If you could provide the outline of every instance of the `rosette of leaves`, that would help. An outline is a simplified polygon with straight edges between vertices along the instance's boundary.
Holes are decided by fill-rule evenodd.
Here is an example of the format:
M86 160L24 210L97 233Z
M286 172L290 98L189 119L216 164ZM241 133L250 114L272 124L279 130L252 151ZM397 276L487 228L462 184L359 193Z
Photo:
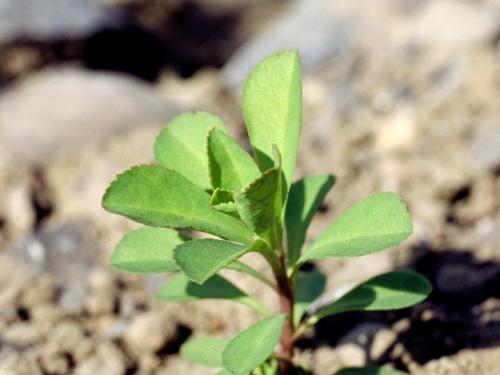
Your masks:
M204 112L184 113L172 119L159 135L154 146L155 164L134 167L117 176L103 196L103 206L108 211L125 216L146 226L128 233L117 245L111 259L112 266L120 270L143 274L171 272L173 276L158 292L157 297L170 303L203 299L225 299L245 305L262 315L262 319L229 340L215 337L205 337L189 340L181 347L181 355L188 360L221 369L219 374L288 374L308 371L294 364L294 343L310 327L324 317L349 311L389 310L405 308L420 303L430 292L431 286L421 275L407 271L392 271L365 281L338 299L307 315L308 308L323 292L326 277L319 272L304 273L300 269L305 262L332 257L360 257L398 245L412 233L411 219L404 203L394 193L382 192L369 196L353 205L307 248L303 248L309 223L336 179L331 175L315 175L292 181L301 131L301 73L299 56L296 51L287 50L273 54L256 65L246 81L243 97L243 113L254 157L236 143L219 117ZM281 307L279 313L270 312L253 297L219 273L225 269L248 274L275 291ZM250 252L257 252L267 261L274 276L270 279L238 259ZM400 374L391 369L346 369L338 374ZM185 229L211 234L211 238L190 238Z

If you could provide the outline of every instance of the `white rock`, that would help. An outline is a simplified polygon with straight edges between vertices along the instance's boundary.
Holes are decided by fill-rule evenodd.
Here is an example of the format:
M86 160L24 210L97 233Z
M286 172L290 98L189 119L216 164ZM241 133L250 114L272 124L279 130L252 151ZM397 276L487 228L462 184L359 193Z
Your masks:
M408 111L400 110L384 118L376 129L376 137L375 146L378 151L385 152L409 151L415 144L417 129L414 113Z
M29 233L32 231L35 220L35 215L32 203L31 204L29 187L27 181L19 181L19 183L9 189L6 193L5 201L3 202L5 206L4 214L9 227L9 231L14 238L16 238Z
M432 45L438 45L446 49L458 47L466 47L486 42L491 39L493 39L500 28L500 16L498 8L493 7L486 5L481 5L474 2L459 0L441 0L439 1L427 1L419 13L415 18L414 30L416 40L423 44Z
M36 358L31 358L34 356L28 356L24 353L12 352L5 355L5 356L1 355L0 366L0 374L4 375L42 375L42 371L40 370L36 360Z
M121 17L116 11L100 6L96 2L87 0L0 0L0 43L20 39L30 39L40 41L49 41L73 38L80 38L90 34L105 26L111 26L117 24Z
M40 331L37 326L31 323L27 322L19 322L11 325L3 332L2 337L2 341L17 347L27 347L33 345L37 343L42 339L42 335Z
M114 287L114 278L112 273L108 269L100 268L94 268L90 273L88 277L88 286L90 290L100 292L109 292L113 291Z
M481 170L485 170L500 165L500 126L497 127L485 128L480 129L474 133L469 145L469 155L476 167Z
M69 320L64 320L59 323L52 331L50 337L50 343L56 347L61 350L67 350L71 352L77 348L81 342L85 335L83 329L81 325L75 321Z
M155 352L162 348L168 340L176 336L176 326L168 316L167 317L163 311L149 311L136 316L131 323L124 336L124 341L131 351L138 355L142 353Z
M348 367L352 366L356 367L365 365L366 359L365 353L363 349L357 345L353 344L345 344L340 346L336 350L340 361L342 365Z
M43 162L57 151L61 149L71 150L76 147L84 147L87 142L100 140L116 131L131 127L152 123L165 123L174 113L173 108L150 85L124 75L118 74L86 71L68 67L47 69L32 76L8 90L0 99L0 146L17 162L24 160L31 162Z
M125 359L122 353L115 345L108 343L104 343L99 345L94 355L79 363L74 371L75 375L124 375L126 371Z
M383 329L375 334L370 350L370 356L372 360L376 360L380 358L394 343L397 338L396 334L393 330L387 329Z

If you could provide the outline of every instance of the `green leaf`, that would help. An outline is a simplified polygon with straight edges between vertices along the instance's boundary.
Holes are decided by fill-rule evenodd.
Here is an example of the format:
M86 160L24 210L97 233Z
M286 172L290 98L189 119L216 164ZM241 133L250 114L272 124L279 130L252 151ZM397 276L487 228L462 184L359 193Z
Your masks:
M267 361L262 364L254 371L255 375L278 375L278 362L276 359L272 359L269 361ZM299 375L299 373L295 374Z
M253 235L241 221L234 217L214 210L209 207L210 196L204 191L186 178L175 172L158 165L145 165L132 168L117 177L107 190L103 198L103 205L106 210L122 215L141 223L152 226L180 228L190 228L214 234L221 237L240 242L251 243Z
M234 337L227 345L223 352L223 362L225 367L237 375L246 375L264 362L270 355L279 341L281 333L286 317L283 315L276 315L264 319L251 326Z
M274 231L278 226L281 210L282 198L281 179L279 167L274 167L263 173L259 178L254 181L241 192L235 192L233 196L236 203L239 215L245 224L255 233L271 245L276 236Z
M283 158L283 169L286 181L285 185L289 186L293 177L301 129L302 106L301 101L301 77L299 55L297 51L286 50L281 52L275 53L266 58L254 67L245 84L243 98L243 112L251 143L258 164L263 171L273 167L272 156L272 145L276 144Z
M180 356L191 362L201 364L210 367L223 367L222 357L222 353L228 342L227 340L215 337L201 337L199 338L191 339L184 343L180 348Z
M218 373L217 371L216 375L234 375L233 372L230 371L224 368L225 369L221 369Z
M169 169L176 171L190 180L203 189L210 190L211 188L208 171L208 161L206 140L211 129L216 128L226 132L225 126L219 118L211 114L204 112L187 112L179 115L173 118L165 127L157 138L154 146L155 158L157 163Z
M326 316L347 311L372 311L393 310L405 308L418 304L422 301L430 294L432 287L428 280L422 276L416 273L407 271L391 271L377 276L362 283L340 298L331 304L323 308L311 317L308 321L311 325Z
M219 211L231 214L237 214L237 207L233 197L233 193L229 191L223 190L216 188L213 192L210 201L210 207L211 207Z
M173 272L179 269L173 258L173 251L176 246L182 243L188 239L175 230L164 228L141 228L127 233L117 245L111 257L111 264L113 268L124 271L143 274L150 274L166 272Z
M408 373L392 369L386 368L358 368L352 367L350 368L344 368L339 371L334 375L409 375Z
M299 264L311 259L319 259L329 257L350 257L367 255L399 244L407 238L412 232L411 218L404 203L394 193L385 192L372 195L358 202L341 215L339 219L323 234L299 260Z
M326 283L326 279L325 275L318 271L314 271L310 272L298 272L295 288L294 320L295 326L298 326L302 317L311 303L315 301L323 292Z
M248 251L248 247L246 246L226 241L209 239L198 239L183 243L176 248L174 252L174 256L175 260L185 274L191 280L201 284L229 264L240 257Z
M293 266L300 256L300 252L305 240L307 230L314 215L328 192L335 182L335 177L332 175L318 175L316 176L308 176L292 184L288 198L285 213L285 218L288 246L288 264Z
M226 134L215 128L210 131L208 138L208 156L210 176L213 189L219 188L229 191L239 190L246 186L260 175L260 172L250 155L244 150Z
M226 279L218 275L215 275L206 281L204 284L200 285L189 280L186 275L179 273L173 277L164 285L160 289L156 295L158 299L169 302L184 302L202 299L226 299L235 302L247 305L256 311L262 314L268 313L257 301L246 294Z

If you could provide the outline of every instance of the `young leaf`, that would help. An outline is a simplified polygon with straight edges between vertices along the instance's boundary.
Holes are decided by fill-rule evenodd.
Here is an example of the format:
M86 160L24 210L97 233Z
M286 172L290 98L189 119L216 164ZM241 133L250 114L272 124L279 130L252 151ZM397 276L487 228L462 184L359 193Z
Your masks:
M297 51L288 50L273 54L256 65L250 74L245 84L243 98L243 113L253 150L258 164L263 171L273 167L272 156L272 145L276 144L283 158L283 169L286 181L286 186L290 185L294 171L301 129L302 106L301 101L301 77L299 55Z
M218 188L229 191L239 190L246 186L260 175L260 172L249 154L244 150L226 134L215 128L210 131L208 138L208 156L210 176L211 182L214 189Z
M266 309L259 304L259 302L246 294L226 279L218 275L213 276L201 285L190 281L185 274L179 273L173 277L165 284L160 288L156 295L159 300L170 302L181 302L192 301L200 299L226 299L235 302L247 305L256 311L262 314L267 314Z
M292 184L288 198L285 213L285 218L288 246L288 264L293 266L300 256L301 247L304 243L307 230L314 215L328 192L335 182L335 177L332 175L319 175L315 176L308 176Z
M280 216L281 210L281 179L279 167L274 167L265 172L241 192L235 192L233 196L236 203L239 215L242 219L252 231L271 244L273 240L273 231Z
M386 368L363 368L359 367L359 368L352 367L350 368L344 368L334 374L337 375L409 375L408 373L392 369Z
M229 191L223 190L216 188L213 192L210 201L210 207L211 207L219 211L231 214L237 214L237 207L233 197L233 193Z
M180 244L174 251L174 259L189 279L200 284L204 283L208 279L229 264L240 257L248 251L248 247L246 246L226 241L209 239L197 239Z
M379 275L362 283L333 303L323 308L311 317L308 322L312 324L326 316L347 311L363 311L394 310L409 307L417 304L424 300L431 292L432 287L428 280L416 273L407 271L394 271Z
M223 352L223 361L225 368L237 375L246 375L265 361L273 351L280 339L281 332L286 318L284 315L276 315L264 319L251 326L234 337L227 345Z
M295 302L293 312L295 326L298 326L302 317L310 304L316 300L322 293L326 283L326 279L325 275L318 271L313 271L311 272L299 272L297 275L297 279L295 289Z
M228 342L227 340L215 337L201 337L199 338L191 339L184 343L180 348L180 356L191 362L201 364L210 367L223 367L222 357L222 353Z
M111 257L111 261L112 267L121 270L135 273L148 274L177 271L179 268L173 258L173 251L176 246L183 243L187 238L183 236L175 230L164 228L149 228L145 227L127 233L117 245Z
M215 128L221 131L226 131L225 126L219 118L211 114L204 112L187 112L179 115L173 118L164 128L155 141L154 150L156 162L169 169L176 171L190 180L204 190L210 190L211 188L208 171L208 160L206 150L206 140L210 130Z
M278 373L278 362L276 359L272 359L269 361L267 361L262 364L254 371L255 375L277 375ZM296 375L300 375L302 373L297 371Z
M328 229L321 236L300 259L299 264L311 259L319 259L329 257L347 257L362 256L397 245L406 239L412 232L412 222L405 205L394 193L384 192L372 195L358 202L341 215L339 219Z
M204 191L186 178L175 172L158 165L144 165L132 168L117 177L107 190L103 198L103 205L106 210L122 215L141 223L152 226L180 228L190 228L214 234L221 237L240 242L248 243L252 241L253 234L249 230L241 221L234 217L214 210L209 207L210 196Z

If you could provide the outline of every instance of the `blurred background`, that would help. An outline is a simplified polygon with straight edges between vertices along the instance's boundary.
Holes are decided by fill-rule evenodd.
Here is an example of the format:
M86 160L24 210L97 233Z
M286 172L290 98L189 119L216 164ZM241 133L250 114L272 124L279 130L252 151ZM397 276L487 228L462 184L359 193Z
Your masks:
M424 273L435 285L431 298L416 308L390 313L348 313L325 320L299 344L298 358L318 374L328 375L347 365L389 365L417 375L499 375L500 367L500 0L273 0L0 0L0 301L0 374L154 375L211 374L209 370L186 363L178 355L179 346L188 338L210 334L228 338L257 319L253 313L228 302L169 305L156 302L151 296L166 276L137 277L111 270L107 261L111 250L124 233L138 225L102 210L99 198L115 175L131 165L152 162L153 139L168 120L181 111L203 109L221 116L241 144L248 145L240 108L241 86L252 65L270 53L283 48L300 48L303 70L304 124L296 177L314 173L334 173L338 180L313 223L309 242L322 232L339 214L357 200L376 191L396 191L408 204L414 220L415 234L399 248L358 259L329 260L318 266L329 275L327 298L375 274L396 268L409 268ZM263 299L267 307L277 306L272 294L241 276L229 275L239 286ZM248 258L249 263L264 269L258 259Z

